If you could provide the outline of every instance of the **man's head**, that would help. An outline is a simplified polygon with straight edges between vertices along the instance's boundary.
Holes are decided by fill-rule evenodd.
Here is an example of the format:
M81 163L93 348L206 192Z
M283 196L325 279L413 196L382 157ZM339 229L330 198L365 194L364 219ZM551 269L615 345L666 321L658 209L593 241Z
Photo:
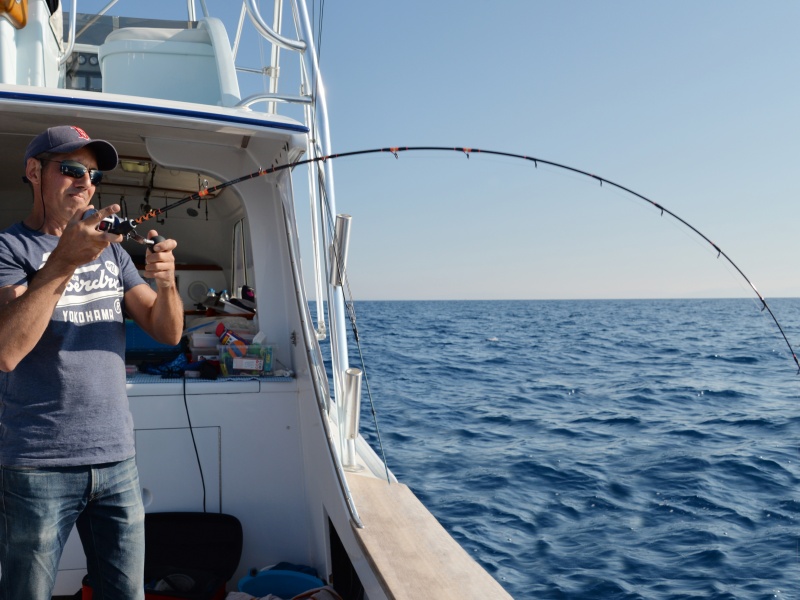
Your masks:
M118 156L116 150L109 142L102 140L92 140L83 129L75 126L56 126L48 129L34 138L27 147L24 159L24 165L27 166L28 159L37 157L43 154L53 155L68 154L85 147L92 151L97 161L97 168L102 171L109 171L115 168L118 162Z
M76 212L84 211L90 203L102 174L97 172L114 168L118 161L117 152L111 144L102 140L92 140L82 129L72 126L59 126L50 128L32 140L25 153L25 180L31 183L34 195L34 203L31 215L25 221L31 226L49 233L63 228Z

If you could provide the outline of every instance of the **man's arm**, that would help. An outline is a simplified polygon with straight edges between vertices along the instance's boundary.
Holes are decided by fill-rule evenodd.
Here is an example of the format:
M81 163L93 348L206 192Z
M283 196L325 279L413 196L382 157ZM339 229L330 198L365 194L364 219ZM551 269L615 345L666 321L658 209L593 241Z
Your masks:
M175 264L173 251L177 244L175 240L167 239L155 245L146 255L145 277L152 278L156 281L157 292L146 285L139 285L126 292L125 303L126 310L138 325L142 327L151 337L164 344L174 345L179 343L183 330L184 306L177 289L175 274ZM149 232L148 237L153 238L158 234L154 230Z
M28 287L22 286L8 286L0 289L0 365L0 370L7 372L13 370L17 365L38 343L49 323L55 307L74 271L74 268L67 273L61 272L55 269L48 269L46 264L36 275Z
M80 221L80 215L76 215L65 229L58 243L45 264L33 277L28 286L14 285L0 288L0 371L11 371L38 343L49 323L54 310L76 268L93 260L113 241L119 241L120 237L100 232L95 229L100 220L120 209L117 205L102 210L85 221Z

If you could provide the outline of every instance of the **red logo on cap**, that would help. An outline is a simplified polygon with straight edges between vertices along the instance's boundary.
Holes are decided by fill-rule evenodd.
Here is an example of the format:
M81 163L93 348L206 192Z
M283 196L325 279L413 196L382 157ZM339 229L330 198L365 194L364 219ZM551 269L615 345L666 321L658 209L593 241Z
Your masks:
M72 129L77 133L79 137L83 139L89 140L91 139L85 131L80 128L75 126L71 126Z

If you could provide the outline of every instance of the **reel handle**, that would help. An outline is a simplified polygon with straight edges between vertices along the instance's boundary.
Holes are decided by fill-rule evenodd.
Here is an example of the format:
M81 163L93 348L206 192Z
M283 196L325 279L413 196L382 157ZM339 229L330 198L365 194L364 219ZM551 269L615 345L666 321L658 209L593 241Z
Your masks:
M165 236L158 235L148 240L148 251L152 252L153 250L154 245L166 240Z

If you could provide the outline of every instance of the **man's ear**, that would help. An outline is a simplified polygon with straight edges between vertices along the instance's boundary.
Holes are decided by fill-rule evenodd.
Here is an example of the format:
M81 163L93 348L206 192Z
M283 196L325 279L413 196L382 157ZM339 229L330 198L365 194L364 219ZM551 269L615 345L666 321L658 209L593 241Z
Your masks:
M42 162L35 158L29 158L27 161L25 173L27 179L32 183L37 183L37 184L41 182L41 174L43 166Z

